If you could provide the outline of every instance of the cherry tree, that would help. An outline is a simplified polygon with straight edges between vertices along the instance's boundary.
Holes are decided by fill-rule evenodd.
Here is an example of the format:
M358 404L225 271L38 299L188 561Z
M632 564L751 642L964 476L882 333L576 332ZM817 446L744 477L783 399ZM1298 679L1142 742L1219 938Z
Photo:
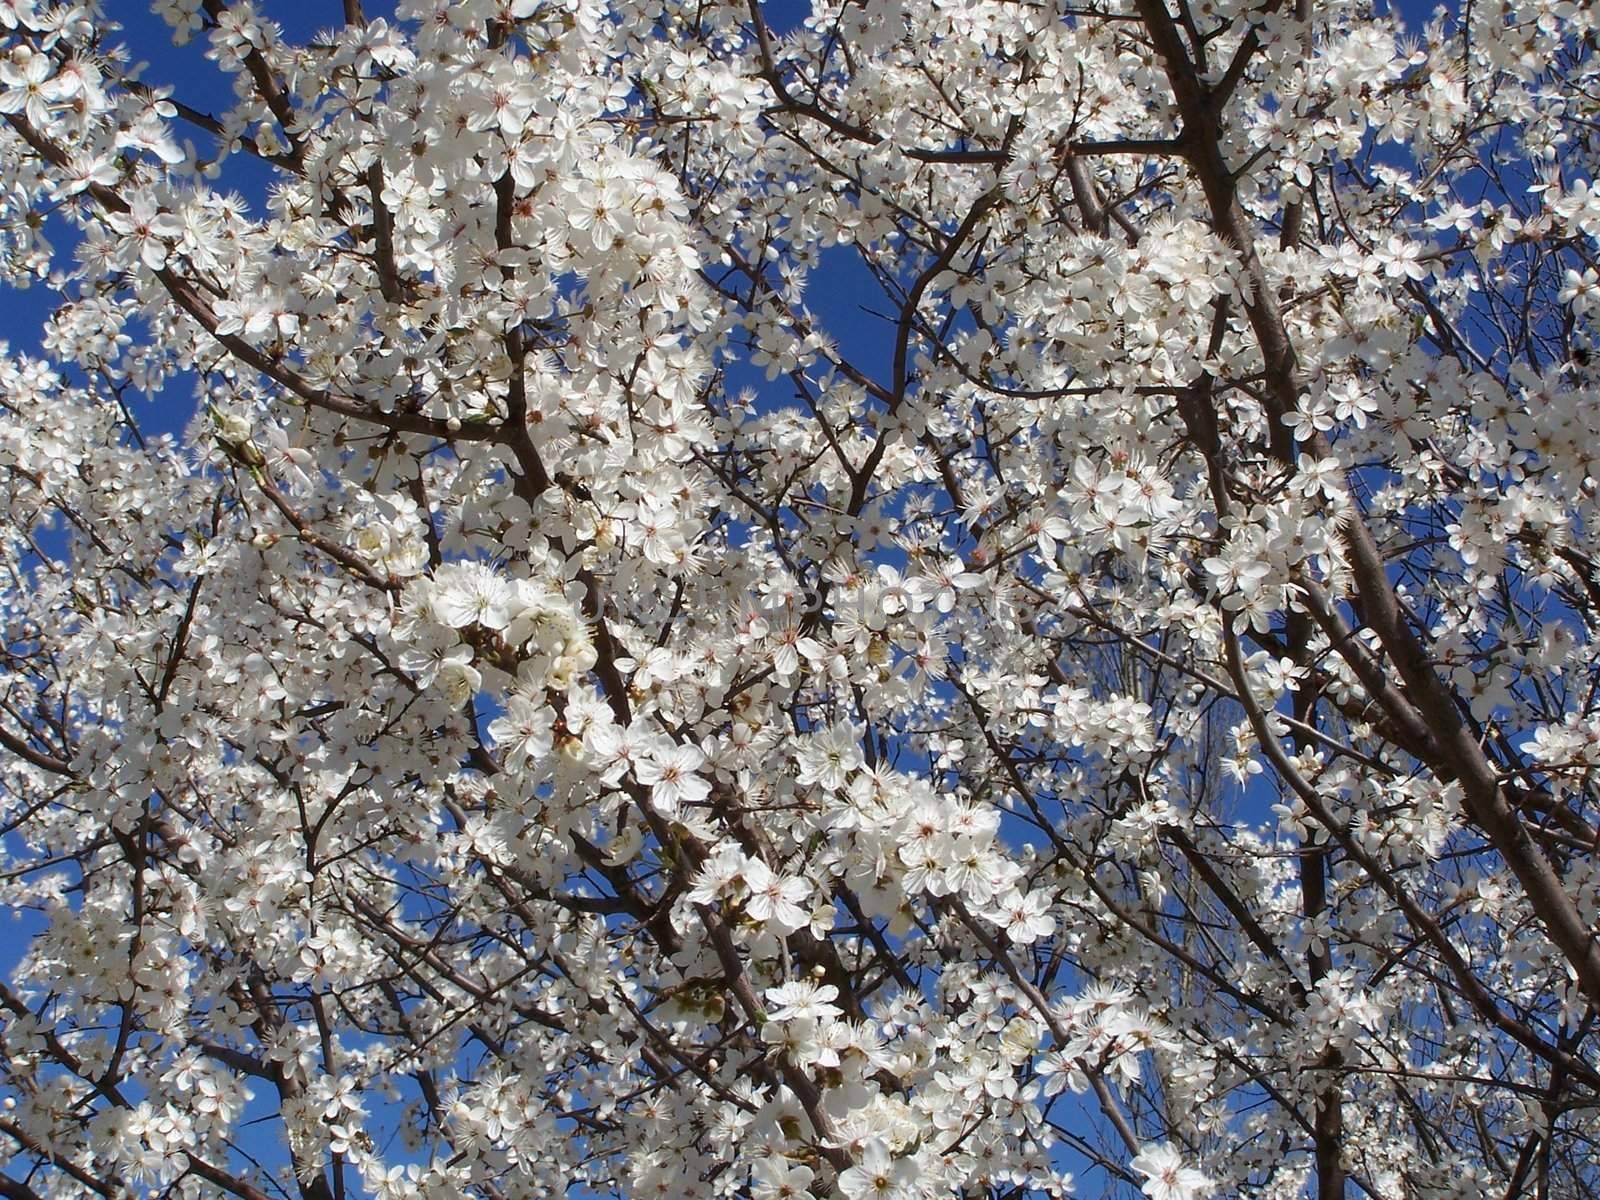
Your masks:
M174 42L216 72L229 103L118 26L132 4L0 0L0 270L48 315L41 352L0 356L0 888L17 914L0 991L0 1196L420 1200L574 1195L884 1200L948 1197L1581 1197L1600 1189L1600 695L1597 551L1600 70L1595 7L1562 0L1490 0L1407 25L1368 0L818 0L807 13L739 0L343 0L314 38L294 39L253 0L157 0ZM194 412L181 438L150 414Z

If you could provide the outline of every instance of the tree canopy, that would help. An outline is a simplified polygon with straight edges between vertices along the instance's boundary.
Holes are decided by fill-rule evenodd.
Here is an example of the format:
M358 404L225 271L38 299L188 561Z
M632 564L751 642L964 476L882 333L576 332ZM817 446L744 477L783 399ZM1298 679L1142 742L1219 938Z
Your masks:
M1597 537L1600 75L1593 4L1491 0L1405 21L1369 0L814 0L423 0L326 2L325 31L291 36L263 0L156 0L176 48L154 52L129 3L0 0L0 278L40 301L41 347L0 355L0 895L18 914L0 983L0 1199L511 1200L544 1196L756 1200L1588 1197L1600 1190L1600 574Z

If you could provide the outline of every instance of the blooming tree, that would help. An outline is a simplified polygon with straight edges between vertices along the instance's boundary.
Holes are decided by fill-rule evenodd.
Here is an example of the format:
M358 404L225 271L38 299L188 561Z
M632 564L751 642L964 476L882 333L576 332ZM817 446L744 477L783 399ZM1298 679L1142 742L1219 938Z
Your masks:
M348 0L302 45L251 0L158 0L153 9L231 85L231 104L201 104L185 71L138 64L115 21L131 4L0 0L0 271L50 301L42 357L7 352L0 367L0 886L20 920L0 987L0 1197L749 1197L1582 1197L1600 1188L1600 713L1596 313L1600 306L1600 70L1594 7L1561 0L1489 0L1410 31L1368 0L818 0L800 22L754 0L404 0L380 13ZM185 437L142 432L154 396L168 409L198 397Z

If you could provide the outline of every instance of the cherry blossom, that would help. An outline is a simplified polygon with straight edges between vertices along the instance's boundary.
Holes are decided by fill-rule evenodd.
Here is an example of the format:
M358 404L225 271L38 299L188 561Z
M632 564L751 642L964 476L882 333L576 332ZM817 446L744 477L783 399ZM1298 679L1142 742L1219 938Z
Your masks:
M1414 6L1101 3L423 0L302 7L270 0L154 0L155 24L109 5L0 1L0 279L25 294L0 357L0 892L18 916L0 984L0 1191L13 1198L652 1195L692 1200L1123 1196L1579 1196L1597 1192L1600 766L1600 414L1595 405L1600 74L1594 6L1534 0L1424 15Z
M1129 1163L1132 1169L1146 1176L1142 1186L1144 1194L1154 1200L1197 1200L1210 1194L1213 1183L1197 1170L1182 1165L1182 1158L1178 1151L1168 1143L1145 1146Z

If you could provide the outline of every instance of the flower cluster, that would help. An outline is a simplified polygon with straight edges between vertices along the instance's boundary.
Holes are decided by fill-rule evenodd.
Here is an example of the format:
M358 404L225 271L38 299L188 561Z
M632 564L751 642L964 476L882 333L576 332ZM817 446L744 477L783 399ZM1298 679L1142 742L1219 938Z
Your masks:
M0 0L0 279L39 300L0 358L0 896L22 916L0 988L0 1193L21 1200L140 1195L507 1197L582 1194L761 1200L1053 1199L1106 1182L1157 1199L1592 1194L1600 989L1600 653L1600 330L1600 7L1527 0L1407 29L1391 7L816 0L792 21L759 0L417 0L307 14L270 0L154 0L191 73L114 5Z

